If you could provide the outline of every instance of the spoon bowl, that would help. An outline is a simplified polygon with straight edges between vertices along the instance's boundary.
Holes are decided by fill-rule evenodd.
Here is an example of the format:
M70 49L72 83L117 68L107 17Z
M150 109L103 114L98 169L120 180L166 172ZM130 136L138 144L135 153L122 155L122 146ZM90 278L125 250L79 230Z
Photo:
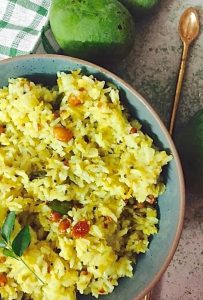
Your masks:
M189 44L194 41L197 37L199 33L200 28L199 19L196 9L195 9L191 7L187 9L186 9L182 15L180 19L179 26L179 34L181 39L183 43Z

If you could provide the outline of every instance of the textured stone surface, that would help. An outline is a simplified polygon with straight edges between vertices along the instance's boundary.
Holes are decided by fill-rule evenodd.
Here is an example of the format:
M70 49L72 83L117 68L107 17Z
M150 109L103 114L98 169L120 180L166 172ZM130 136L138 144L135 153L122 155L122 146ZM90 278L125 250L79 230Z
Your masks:
M178 35L178 26L179 18L185 8L192 6L198 8L201 19L201 33L198 39L191 48L181 99L175 130L176 135L181 129L183 124L197 111L203 107L203 0L161 0L161 4L153 14L137 21L137 36L134 48L131 53L126 59L115 66L107 67L112 71L121 77L142 94L155 109L159 114L166 125L168 124L171 106L174 95L182 48L182 44ZM165 274L153 291L153 300L184 300L203 299L203 195L191 194L187 191L186 200L186 213L183 233L177 250L175 256Z
M202 219L203 201L203 197L196 197L193 195L188 195L187 200L185 222L181 240L175 255L169 267L159 283L153 291L153 295L152 300L163 300L167 299L176 300L192 300L194 299L203 300L203 226Z

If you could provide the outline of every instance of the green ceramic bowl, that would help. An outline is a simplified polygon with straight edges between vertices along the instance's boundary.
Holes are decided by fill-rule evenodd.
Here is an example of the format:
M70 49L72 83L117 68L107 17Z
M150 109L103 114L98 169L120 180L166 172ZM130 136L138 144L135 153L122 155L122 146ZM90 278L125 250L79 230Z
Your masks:
M160 220L158 234L154 236L150 244L149 250L145 255L140 255L135 270L133 278L124 278L119 281L119 285L114 290L112 294L105 296L100 296L98 300L125 300L140 299L148 292L152 289L166 269L170 262L176 249L180 236L183 224L185 196L183 175L179 159L174 145L167 130L158 116L143 97L122 80L116 76L102 68L90 63L77 59L69 57L53 55L28 55L6 60L0 62L0 87L8 84L8 78L12 78L26 76L32 79L36 82L41 82L50 85L54 84L57 71L63 71L67 72L76 69L81 68L83 73L92 74L98 78L103 79L116 85L120 91L121 98L125 105L129 107L131 114L137 118L142 122L144 130L154 139L156 145L172 153L173 159L165 170L166 192L159 198ZM78 300L95 299L94 297L78 295Z

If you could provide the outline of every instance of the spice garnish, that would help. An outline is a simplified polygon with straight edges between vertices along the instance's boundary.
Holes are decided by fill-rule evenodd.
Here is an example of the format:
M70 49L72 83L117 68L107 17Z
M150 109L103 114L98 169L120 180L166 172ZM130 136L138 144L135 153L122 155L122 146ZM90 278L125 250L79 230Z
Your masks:
M49 202L48 205L54 212L57 212L61 214L62 215L66 215L69 210L71 210L72 202L70 201L60 201L56 199L54 200Z
M8 215L4 222L4 223L0 231L0 246L3 250L3 254L8 257L11 257L17 260L22 262L27 268L31 272L32 272L37 279L43 284L45 283L39 278L39 277L27 264L21 257L26 249L29 247L31 241L31 237L30 233L29 226L27 225L20 230L12 242L11 239L11 235L14 229L15 220L16 216L15 212L11 211Z
M46 176L47 172L42 170L40 171L32 171L29 176L30 181L33 181L31 180L42 178Z

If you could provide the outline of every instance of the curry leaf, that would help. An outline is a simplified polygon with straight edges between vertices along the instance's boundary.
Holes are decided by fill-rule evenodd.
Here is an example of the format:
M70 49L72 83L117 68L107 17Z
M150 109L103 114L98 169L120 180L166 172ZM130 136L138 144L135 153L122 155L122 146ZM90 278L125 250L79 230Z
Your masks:
M15 218L15 212L9 212L9 213L2 227L1 234L3 238L7 243L10 239L11 234L14 228Z
M3 254L8 257L11 257L22 262L25 266L27 268L32 272L41 283L44 284L43 280L33 271L21 257L24 252L28 247L31 241L31 237L29 229L29 226L25 226L16 236L11 245L10 237L14 227L15 219L15 212L10 212L7 217L2 227L2 230L0 230L0 248L3 248Z
M54 112L55 111L60 109L60 106L63 98L65 94L64 93L60 93L57 97L55 101L54 101L52 105L53 107Z
M3 249L3 254L8 257L11 257L17 259L15 255L12 250L10 250L6 248Z
M52 210L58 212L63 215L67 214L67 213L71 208L71 202L69 201L64 201L62 202L58 200L55 200L51 201L48 205Z
M0 239L0 248L5 248L6 246L6 242L2 239Z
M12 243L12 247L13 251L16 255L20 257L28 247L31 241L31 237L29 229L29 226L25 226L17 235L15 238Z

